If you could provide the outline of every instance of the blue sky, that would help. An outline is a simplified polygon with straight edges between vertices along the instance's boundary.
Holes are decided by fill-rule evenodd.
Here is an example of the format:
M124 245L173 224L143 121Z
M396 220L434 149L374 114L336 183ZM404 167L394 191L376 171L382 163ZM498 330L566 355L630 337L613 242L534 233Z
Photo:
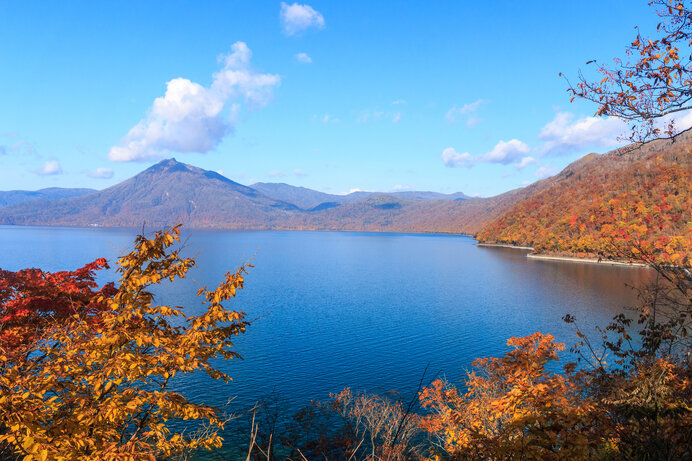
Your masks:
M591 59L606 61L622 55L638 24L644 33L654 30L656 18L645 0L564 2L546 1L450 2L244 2L227 0L216 2L58 2L4 1L0 6L0 190L52 187L108 187L131 176L165 157L221 172L244 185L259 181L282 182L340 194L356 189L385 191L415 189L489 196L521 186L555 172L586 153L614 148L623 126L616 120L590 118L596 107L580 101L570 103L561 71L572 77Z

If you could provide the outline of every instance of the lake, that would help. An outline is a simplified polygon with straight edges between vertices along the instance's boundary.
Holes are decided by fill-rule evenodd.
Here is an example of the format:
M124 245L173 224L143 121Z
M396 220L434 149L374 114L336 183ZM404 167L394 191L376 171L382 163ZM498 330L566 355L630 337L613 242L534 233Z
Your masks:
M428 366L426 381L443 374L451 380L460 379L474 358L504 354L507 338L542 331L569 345L577 341L572 328L561 321L563 314L572 313L586 326L604 325L618 312L637 301L626 284L636 285L652 276L647 269L526 259L523 250L476 247L473 239L467 236L322 232L246 232L185 230L186 256L196 255L197 265L184 281L158 289L159 301L183 306L192 315L201 307L194 294L201 285L218 285L226 271L251 258L255 267L249 270L245 288L228 306L246 312L253 323L235 343L243 358L220 365L235 381L228 385L197 375L176 381L175 386L192 398L219 406L235 395L234 406L240 410L269 394L278 395L287 408L295 409L347 387L377 392L395 391L411 396ZM12 270L33 266L52 271L74 269L96 258L105 257L111 261L131 248L137 230L94 228L37 228L0 226L0 268ZM100 274L100 283L114 279L114 272Z

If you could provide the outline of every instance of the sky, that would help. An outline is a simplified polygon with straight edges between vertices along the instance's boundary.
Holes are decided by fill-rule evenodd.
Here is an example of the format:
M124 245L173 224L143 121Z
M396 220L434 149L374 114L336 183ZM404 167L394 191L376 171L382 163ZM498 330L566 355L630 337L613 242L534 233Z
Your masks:
M643 33L654 30L657 18L645 0L528 1L334 2L219 1L63 2L4 0L0 6L0 190L75 187L106 188L128 178L166 157L218 172L239 183L282 182L327 192L425 190L489 197L552 175L588 152L605 152L617 146L625 128L619 120L592 117L597 107L584 101L571 102L562 73L574 80L580 69L597 79L587 61L607 62L623 54L639 26Z

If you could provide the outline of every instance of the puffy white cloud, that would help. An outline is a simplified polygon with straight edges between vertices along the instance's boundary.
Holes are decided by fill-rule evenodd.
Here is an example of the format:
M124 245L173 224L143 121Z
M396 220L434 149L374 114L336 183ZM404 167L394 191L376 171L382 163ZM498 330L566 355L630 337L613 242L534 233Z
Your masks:
M410 191L414 189L414 187L410 185L396 185L392 187L391 191L393 192Z
M406 101L402 99L399 99L392 102L392 105L397 105L406 104Z
M114 173L112 169L100 167L89 173L88 174L89 177L99 179L109 179L113 177Z
M165 95L155 99L146 117L131 129L118 145L111 148L109 152L109 159L113 161L145 161L165 156L171 151L205 153L216 147L226 135L233 132L235 116L240 109L242 103L251 109L260 107L268 103L272 96L273 90L280 82L279 76L271 74L261 74L250 67L252 53L244 42L237 42L231 46L231 54L219 57L224 67L213 75L212 85L208 88L184 78L176 78L168 82ZM225 107L229 107L230 117L224 114Z
M297 168L293 170L294 175L298 177L303 177L307 176L307 173L306 173L300 169Z
M242 100L253 108L263 107L272 99L274 88L280 84L280 77L275 74L263 74L256 71L250 66L250 60L253 54L244 42L235 42L231 48L232 52L225 56L220 57L225 66L213 75L213 81L210 89L213 93L217 94L224 100Z
M58 161L52 160L54 161L46 161L42 167L35 172L41 176L45 176L62 174L62 168Z
M479 156L478 161L493 163L508 164L520 161L530 150L529 146L517 139L513 139L506 142L502 140L499 141L490 152Z
M517 169L522 169L531 164L533 164L538 163L536 159L530 156L527 156L522 158L519 162L515 163L514 166Z
M477 111L480 106L486 102L484 99L479 99L471 103L464 104L463 106L459 107L455 105L446 112L445 116L446 120L451 124L456 122L462 117L473 113Z
M306 53L302 52L295 55L295 59L299 62L301 63L308 64L312 63L312 58Z
M531 152L529 146L516 138L506 142L501 140L497 143L491 151L481 155L472 155L467 152L461 154L451 147L445 149L442 154L442 159L444 164L449 167L465 167L469 168L478 163L497 163L505 165L513 164L516 168L520 169L532 163L536 163L535 158L525 155Z
M558 112L553 119L543 127L538 138L544 142L542 149L545 155L558 155L571 152L576 149L587 146L608 147L614 147L622 144L617 138L627 130L627 125L619 119L612 117L584 117L575 120L573 114L566 112Z
M273 170L269 172L266 174L270 177L284 177L287 175L281 170Z
M657 120L656 125L662 132L667 129L670 123L673 122L674 130L678 133L686 130L692 127L692 110L687 110L667 115Z
M535 176L539 179L543 179L553 175L557 173L557 172L553 167L546 165L539 167L535 172Z
M306 4L294 3L290 5L283 2L281 3L280 18L284 31L288 36L297 34L311 27L321 29L325 27L325 21L323 15Z
M401 119L401 114L402 113L398 112L394 114L392 118L392 123L398 123Z
M449 147L443 150L441 157L445 166L450 167L465 167L469 168L474 165L475 160L473 156L467 152L462 153L458 153L453 147Z

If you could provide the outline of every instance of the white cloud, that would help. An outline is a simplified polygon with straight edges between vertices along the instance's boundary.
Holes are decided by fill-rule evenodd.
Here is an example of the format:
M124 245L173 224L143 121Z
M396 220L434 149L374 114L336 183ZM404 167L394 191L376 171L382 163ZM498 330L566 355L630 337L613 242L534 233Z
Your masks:
M444 149L442 156L443 163L449 167L465 167L469 168L478 163L497 163L505 165L512 164L519 169L523 168L529 164L536 163L535 159L526 155L531 150L528 145L517 139L513 139L507 142L500 140L491 151L481 155L472 155L467 152L459 153L451 147Z
M474 158L467 152L462 153L458 153L454 148L450 147L443 150L441 157L445 166L450 167L465 167L470 168L474 162Z
M269 172L266 174L270 177L285 177L286 175L283 171L279 170L273 170Z
M517 169L522 169L531 164L533 164L538 163L536 159L530 156L527 156L522 158L519 162L515 163L514 166Z
M146 117L131 129L118 145L109 150L109 159L113 161L145 161L168 155L171 151L205 153L215 148L226 135L234 131L234 121L243 103L249 109L259 108L268 103L273 94L273 89L281 83L278 75L259 73L249 66L252 53L244 42L235 42L231 48L232 52L219 58L224 67L213 75L212 84L208 88L184 78L176 78L167 82L166 95L155 99ZM224 115L225 107L229 108L229 116Z
M88 172L88 176L92 178L103 179L109 179L113 177L114 173L112 169L100 167L95 170L89 173Z
M396 185L392 187L391 191L393 192L406 191L410 191L414 189L413 186L409 185Z
M398 123L401 119L401 114L402 113L398 112L392 117L392 123Z
M446 120L451 124L455 123L462 117L473 113L478 110L479 107L487 101L482 99L478 99L472 103L467 103L460 107L454 106L448 110L445 116ZM481 119L476 119L479 121Z
M513 139L507 142L500 140L490 152L479 156L478 161L493 163L508 164L513 163L518 161L527 154L530 150L529 146L517 139Z
M402 99L400 99L392 102L392 105L397 105L406 104L406 101Z
M300 169L297 169L297 168L293 170L294 175L298 177L303 177L307 176L307 173L306 173Z
M539 167L535 172L535 176L539 179L543 179L553 175L557 173L557 172L553 167L546 165Z
M656 125L661 131L663 135L664 132L668 127L671 122L673 122L674 131L678 133L686 130L692 127L692 110L687 110L667 115L657 120Z
M295 59L300 63L308 64L312 63L312 58L306 53L302 52L295 55Z
M42 167L35 172L38 174L44 176L55 175L62 174L62 167L60 166L58 161L46 161Z
M692 110L687 110L689 111L680 112L677 116L673 118L676 129L682 131L688 129L692 126Z
M325 27L325 23L323 15L306 4L302 5L296 2L290 5L283 2L281 4L280 19L285 33L290 36L297 34L311 27L321 29Z
M619 119L612 117L585 117L574 120L574 115L567 112L558 112L553 119L543 127L538 138L544 142L542 150L545 155L558 155L571 152L576 149L588 146L605 147L614 147L622 144L617 138L627 130L627 125Z

